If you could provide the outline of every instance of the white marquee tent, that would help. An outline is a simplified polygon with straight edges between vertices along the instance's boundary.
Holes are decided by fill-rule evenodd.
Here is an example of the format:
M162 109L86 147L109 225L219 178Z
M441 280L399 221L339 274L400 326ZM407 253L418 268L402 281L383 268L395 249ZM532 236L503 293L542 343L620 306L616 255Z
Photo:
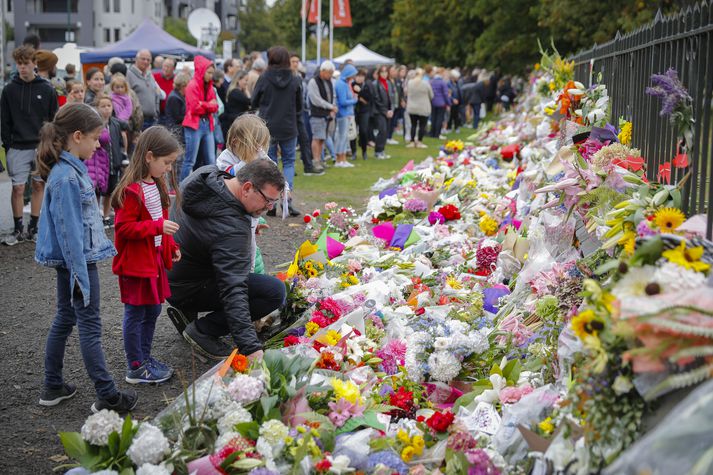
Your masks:
M360 43L355 46L351 51L332 60L336 63L343 63L348 60L352 60L355 66L368 66L386 64L394 64L395 62L394 58L389 58L379 54L369 49Z

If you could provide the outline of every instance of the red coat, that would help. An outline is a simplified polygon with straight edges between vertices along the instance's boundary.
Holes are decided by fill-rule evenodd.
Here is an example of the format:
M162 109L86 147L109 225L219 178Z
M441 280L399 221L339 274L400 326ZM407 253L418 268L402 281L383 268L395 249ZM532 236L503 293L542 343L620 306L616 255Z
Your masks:
M144 203L143 189L139 183L133 183L126 187L123 207L115 210L115 246L118 252L113 259L112 270L115 275L152 278L157 276L154 236L162 235L162 259L167 270L171 270L173 263L172 259L178 247L172 236L163 234L163 221L168 219L168 210L163 208L163 218L158 220L154 221Z
M159 70L159 72L152 73L157 84L164 92L167 99L170 94L174 88L174 80L175 76L169 79L164 78ZM160 100L160 111L162 115L165 109L166 99Z
M212 82L206 84L204 80L205 73L212 64L212 62L206 58L199 55L194 57L195 72L193 77L186 88L185 94L186 110L184 119L182 125L195 130L199 129L199 120L203 115L208 117L211 132L214 129L213 114L218 111L218 106L215 92Z

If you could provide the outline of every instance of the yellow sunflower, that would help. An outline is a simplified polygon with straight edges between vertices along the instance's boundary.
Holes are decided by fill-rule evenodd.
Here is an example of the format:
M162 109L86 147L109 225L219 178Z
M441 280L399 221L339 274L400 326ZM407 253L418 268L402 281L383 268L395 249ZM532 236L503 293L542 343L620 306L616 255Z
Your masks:
M597 336L599 331L603 330L604 326L602 320L597 317L593 310L587 309L574 316L571 321L571 326L574 332L580 339L585 340L586 337L590 335Z
M491 217L487 215L481 217L479 225L481 231L487 236L492 236L496 234L498 230L499 225L497 221Z
M682 224L685 220L685 215L679 209L668 207L666 208L662 208L657 211L654 216L654 224L661 229L662 232L672 232Z
M704 262L700 261L704 251L703 247L699 246L691 248L686 248L686 244L683 240L679 246L679 247L669 250L663 252L662 255L671 262L687 269L696 271L697 272L704 272L710 269L710 265Z

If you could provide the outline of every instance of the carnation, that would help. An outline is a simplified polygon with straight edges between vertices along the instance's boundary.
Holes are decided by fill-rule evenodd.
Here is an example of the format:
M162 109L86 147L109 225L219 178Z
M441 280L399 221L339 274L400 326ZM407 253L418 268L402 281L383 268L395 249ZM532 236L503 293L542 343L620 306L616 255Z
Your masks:
M141 465L136 472L136 475L172 475L173 472L166 467L163 463L159 465L149 464L151 463L146 463Z
M81 429L81 434L83 439L93 445L102 446L107 445L109 436L112 432L120 433L123 423L123 419L115 412L104 409L88 417Z
M237 403L234 403L234 407L219 419L217 425L220 434L222 434L233 431L236 425L238 424L252 421L252 417L249 412Z
M243 405L251 403L259 399L263 391L263 383L259 379L243 374L237 374L228 387L228 390L233 398L236 401Z
M430 377L434 380L448 383L455 378L461 372L461 365L457 358L452 353L445 351L438 351L431 354L428 359L429 371Z
M288 427L280 421L276 419L271 419L263 423L259 430L260 436L264 438L270 445L276 445L283 441L288 434Z
M528 384L518 387L505 387L500 391L499 396L501 403L506 404L513 404L517 402L524 396L531 393L534 389Z
M429 213L428 218L429 223L432 225L445 223L446 219L445 216L440 213L436 211L432 211L434 212Z

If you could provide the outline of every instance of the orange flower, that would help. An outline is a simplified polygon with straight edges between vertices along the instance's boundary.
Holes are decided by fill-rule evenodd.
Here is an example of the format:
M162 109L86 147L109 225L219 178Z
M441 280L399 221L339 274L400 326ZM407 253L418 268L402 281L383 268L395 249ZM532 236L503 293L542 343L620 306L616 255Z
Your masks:
M242 373L246 372L249 368L250 364L248 358L241 354L236 354L231 363L231 366L234 371Z

